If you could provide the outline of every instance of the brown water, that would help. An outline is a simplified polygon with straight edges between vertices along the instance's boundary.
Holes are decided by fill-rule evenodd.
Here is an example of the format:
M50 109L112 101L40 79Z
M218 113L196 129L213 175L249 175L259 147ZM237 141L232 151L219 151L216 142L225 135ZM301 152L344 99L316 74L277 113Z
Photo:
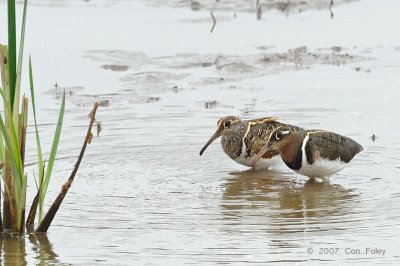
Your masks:
M290 14L264 10L263 20L257 22L254 14L240 7L234 18L232 7L215 9L217 24L213 34L208 33L212 23L206 7L194 13L189 6L177 9L175 1L160 7L139 2L117 1L63 1L57 6L43 0L30 6L27 42L33 60L41 126L42 146L48 151L60 101L59 92L66 87L68 94L64 128L53 178L49 188L48 200L52 200L72 169L84 137L88 120L87 115L95 99L109 101L97 113L104 129L89 147L76 179L47 236L0 237L0 260L3 264L98 265L145 265L286 264L290 263L309 264L398 264L399 260L400 208L400 191L397 179L400 173L400 142L395 136L399 128L399 102L400 38L394 25L399 25L398 0L379 1L367 0L332 7L336 17L332 20L327 9ZM309 128L322 128L346 135L361 143L364 149L345 170L335 175L329 183L312 183L282 166L272 171L254 171L238 165L226 156L218 143L212 144L201 158L197 153L214 131L217 119L226 115L238 115L244 118L279 116L286 122ZM35 162L34 146L28 150L28 162ZM386 250L384 255L367 253L367 248ZM34 145L32 129L28 141ZM34 191L34 182L31 178L30 191ZM36 168L27 169L29 176Z

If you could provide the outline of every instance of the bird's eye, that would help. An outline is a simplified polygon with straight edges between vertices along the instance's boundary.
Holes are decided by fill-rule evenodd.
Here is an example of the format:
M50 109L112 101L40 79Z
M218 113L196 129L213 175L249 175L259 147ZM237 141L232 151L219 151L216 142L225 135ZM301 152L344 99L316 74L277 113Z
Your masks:
M224 123L224 127L227 128L231 125L231 121L227 121Z
M283 135L281 131L279 131L278 133L277 131L275 138L276 140L280 140L280 139L282 136Z

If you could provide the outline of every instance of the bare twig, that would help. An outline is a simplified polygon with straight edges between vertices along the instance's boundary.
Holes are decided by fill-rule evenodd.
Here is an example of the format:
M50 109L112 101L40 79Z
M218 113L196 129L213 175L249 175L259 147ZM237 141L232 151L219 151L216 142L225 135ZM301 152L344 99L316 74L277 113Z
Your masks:
M216 19L212 11L210 11L211 19L212 17L213 22L212 29L211 27L210 33L213 33L213 31L216 25Z
M261 20L262 16L262 10L261 6L259 2L259 0L257 0L256 3L256 14L257 20Z
M70 175L68 179L64 184L59 194L51 206L41 222L35 231L35 232L40 233L45 233L48 229L56 214L66 194L71 186L79 167L84 155L87 146L89 141L93 137L91 132L93 124L95 121L95 116L97 109L99 105L99 102L95 102L94 106L92 110L89 115L90 121L85 139L78 158L73 170Z
M26 228L28 233L30 233L33 231L34 227L34 221L36 214L39 201L40 189L39 189L33 200L28 216L26 223Z
M36 186L38 190L37 193L34 198L29 212L28 217L26 221L26 228L28 233L30 233L34 231L34 222L37 211L37 208L39 203L39 199L41 187L37 186L36 177L35 180ZM46 162L44 161L42 170L43 169L42 173L44 174L45 172L45 168Z
M332 8L334 4L334 0L331 0L330 3L329 9L331 18L332 20L334 18L334 14L332 10Z

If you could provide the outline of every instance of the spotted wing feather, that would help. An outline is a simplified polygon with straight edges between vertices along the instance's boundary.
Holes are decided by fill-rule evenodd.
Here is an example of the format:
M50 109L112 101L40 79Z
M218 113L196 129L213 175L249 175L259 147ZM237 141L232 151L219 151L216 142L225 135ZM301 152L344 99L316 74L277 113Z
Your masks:
M246 155L251 157L257 155L260 151L268 142L271 134L276 128L284 126L289 128L290 130L297 131L301 129L295 126L289 125L275 121L269 121L271 122L266 122L250 125L251 127L247 135L244 140L247 148ZM271 151L264 154L262 158L271 158L279 154L279 152L277 149Z

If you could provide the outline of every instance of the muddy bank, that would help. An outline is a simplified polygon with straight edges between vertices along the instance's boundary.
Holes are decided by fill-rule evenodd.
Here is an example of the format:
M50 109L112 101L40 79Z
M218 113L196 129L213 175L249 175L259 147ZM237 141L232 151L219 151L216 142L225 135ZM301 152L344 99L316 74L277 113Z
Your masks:
M301 0L267 0L269 1L244 0L240 1L234 0L193 0L153 0L149 2L156 6L157 5L163 5L177 7L189 8L195 11L200 10L209 10L241 12L256 12L257 8L257 1L262 10L277 10L286 14L303 12L308 10L317 9L324 9L328 10L337 6L357 1L360 0L334 0L332 6L330 0L309 0L305 1Z
M120 80L128 90L132 90L145 94L149 92L156 93L171 91L177 92L184 87L190 86L194 87L240 81L288 71L305 70L320 65L326 65L334 67L362 62L371 58L360 55L353 49L338 47L321 48L310 51L307 47L303 46L283 52L270 52L268 47L259 47L260 53L244 55L204 54L189 53L160 57L148 57L144 53L124 51L89 51L85 52L85 58L99 62L100 67L108 71L121 72Z

